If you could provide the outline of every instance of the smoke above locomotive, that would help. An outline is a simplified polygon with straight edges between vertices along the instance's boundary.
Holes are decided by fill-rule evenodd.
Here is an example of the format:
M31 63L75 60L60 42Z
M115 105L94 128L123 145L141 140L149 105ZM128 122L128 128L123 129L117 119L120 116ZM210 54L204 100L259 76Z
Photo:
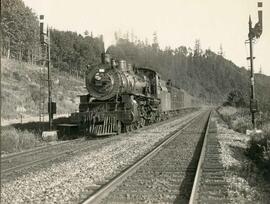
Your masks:
M127 64L125 60L120 60L117 62L111 58L109 54L102 53L102 63L99 65L88 70L86 76L86 87L90 96L91 96L98 100L103 101L113 98L124 93L140 95L140 94L145 95L149 95L150 82L145 76L141 76L134 73L134 70L131 64Z

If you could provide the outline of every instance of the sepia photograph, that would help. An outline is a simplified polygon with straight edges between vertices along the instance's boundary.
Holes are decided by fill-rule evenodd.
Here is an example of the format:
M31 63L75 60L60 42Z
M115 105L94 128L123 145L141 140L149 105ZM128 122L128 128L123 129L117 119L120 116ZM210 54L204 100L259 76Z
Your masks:
M266 0L98 0L1 0L1 29L0 33L1 73L0 85L1 185L0 203L5 204L126 204L208 204L251 203L266 204L270 201L270 1Z

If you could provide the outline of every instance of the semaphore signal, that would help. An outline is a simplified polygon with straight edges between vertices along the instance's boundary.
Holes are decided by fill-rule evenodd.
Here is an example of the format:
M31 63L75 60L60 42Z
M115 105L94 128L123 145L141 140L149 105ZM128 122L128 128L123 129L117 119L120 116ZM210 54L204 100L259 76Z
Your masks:
M46 48L46 58L45 60L47 64L48 74L48 105L49 123L49 130L52 130L52 126L53 116L56 112L56 103L54 102L52 102L52 87L51 76L50 57L50 30L47 26L47 28L45 28L44 19L44 15L40 15L40 38L41 46L45 48Z
M263 4L262 2L258 2L257 7L258 5L258 21L253 28L252 25L251 16L249 16L249 26L248 41L250 49L250 56L246 59L250 60L250 76L251 88L250 107L251 116L253 128L254 130L256 129L256 125L255 114L258 110L257 99L256 101L255 94L255 84L254 71L254 67L253 62L255 58L253 55L253 41L255 38L257 39L261 36L263 28L262 13L262 8Z

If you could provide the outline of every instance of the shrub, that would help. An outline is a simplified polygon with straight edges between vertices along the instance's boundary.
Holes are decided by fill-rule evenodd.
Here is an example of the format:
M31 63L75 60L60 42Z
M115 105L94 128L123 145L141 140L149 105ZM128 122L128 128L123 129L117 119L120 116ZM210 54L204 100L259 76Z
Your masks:
M263 174L269 177L266 178L269 178L270 172L270 131L266 131L268 132L264 132L262 136L258 135L252 137L249 142L248 147L246 151L247 156L248 156L256 163L262 174Z
M15 152L31 148L38 146L42 144L42 142L39 138L38 135L32 132L30 132L26 130L14 129L16 128L9 126L11 127L6 127L2 128L1 142L1 150L8 153L13 152Z
M224 104L224 105L238 107L246 107L246 104L245 99L242 92L239 90L235 90L231 91L228 95L227 100Z
M252 125L249 120L248 120L244 117L238 117L233 121L231 123L232 129L238 132L242 133L246 133L247 128L248 129L251 129L252 127Z
M248 144L247 153L247 154L251 159L256 160L262 160L263 158L263 153L266 146L266 139L263 137L261 137L258 135L254 136L252 136Z
M36 103L34 104L38 104L40 99L40 93L41 95L40 90L40 88L34 85L29 85L29 89L31 96L32 100Z
M14 71L13 74L14 79L18 80L16 81L21 81L22 79L21 75L16 71Z

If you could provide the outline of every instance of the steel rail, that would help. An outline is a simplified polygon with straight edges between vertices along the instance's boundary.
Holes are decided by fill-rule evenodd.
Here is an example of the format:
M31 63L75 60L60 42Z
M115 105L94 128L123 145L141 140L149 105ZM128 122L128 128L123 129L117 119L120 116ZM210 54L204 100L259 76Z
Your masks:
M69 141L65 141L60 143L54 144L43 146L38 147L31 149L20 152L13 153L5 155L1 157L1 162L3 162L17 157L21 157L24 156L29 155L40 152L44 150L47 150L57 148L60 146L65 145L71 144L76 142L82 139L80 138L78 139L77 139Z
M116 176L114 177L108 182L104 185L103 185L99 188L91 195L85 200L81 203L85 204L89 204L98 203L117 187L124 180L129 176L131 175L139 168L157 154L163 147L169 143L174 139L183 131L191 125L193 121L194 121L201 116L207 113L205 112L196 115L190 119L177 130L169 134L163 141L159 142L159 144L134 163L122 171Z
M63 156L64 155L66 155L78 152L85 150L89 148L91 148L92 147L88 145L90 144L85 144L87 145L82 145L82 148L81 146L73 149L71 150L66 150L56 154L56 155L51 156L43 158L38 159L30 162L27 162L23 164L9 168L5 169L1 169L1 177L8 175L14 172L15 171L19 171L24 169L33 167L35 165L41 164L46 162L54 160Z
M202 170L202 167L204 160L206 152L207 141L208 139L209 126L212 114L212 110L210 114L209 113L209 118L208 118L206 131L205 131L203 143L197 168L195 176L193 183L191 195L189 200L189 204L193 204L197 203L198 191L198 187L199 187Z

